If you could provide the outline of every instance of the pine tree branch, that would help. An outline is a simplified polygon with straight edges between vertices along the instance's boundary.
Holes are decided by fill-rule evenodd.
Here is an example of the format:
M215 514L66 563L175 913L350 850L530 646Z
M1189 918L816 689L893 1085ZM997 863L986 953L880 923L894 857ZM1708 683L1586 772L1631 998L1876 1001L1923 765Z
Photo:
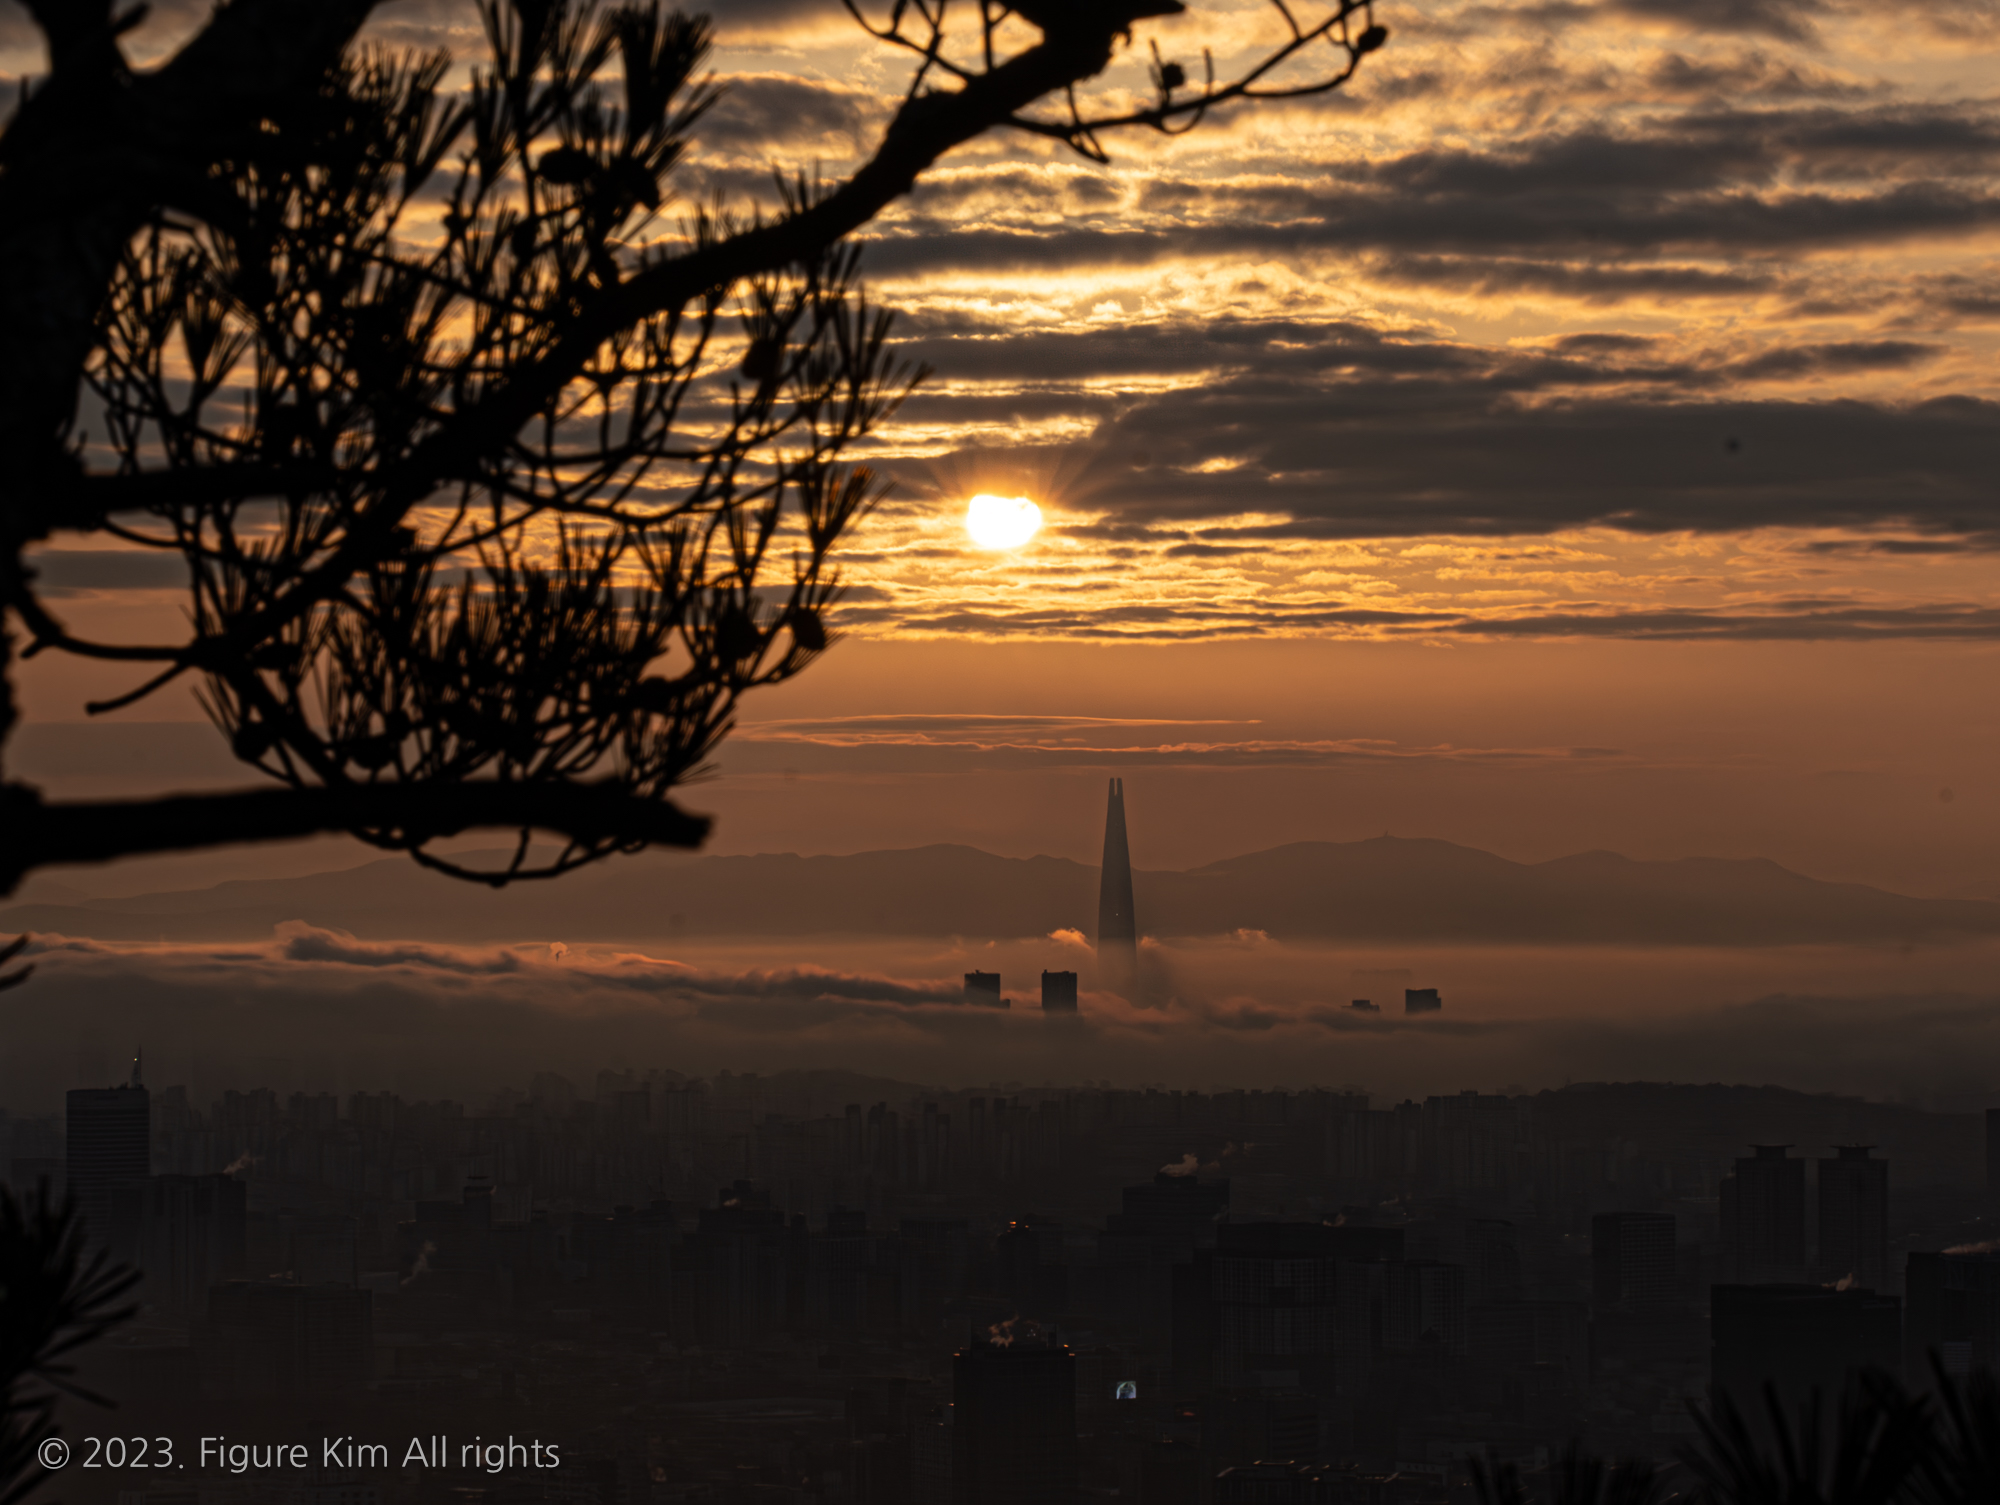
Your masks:
M662 799L643 797L611 782L512 782L477 780L433 785L389 782L333 787L260 789L137 800L47 803L27 784L0 785L0 825L8 834L0 849L0 895L9 894L27 872L54 863L107 861L129 856L334 833L368 833L376 845L400 850L475 828L540 829L586 847L631 851L647 845L696 847L706 838L712 822Z

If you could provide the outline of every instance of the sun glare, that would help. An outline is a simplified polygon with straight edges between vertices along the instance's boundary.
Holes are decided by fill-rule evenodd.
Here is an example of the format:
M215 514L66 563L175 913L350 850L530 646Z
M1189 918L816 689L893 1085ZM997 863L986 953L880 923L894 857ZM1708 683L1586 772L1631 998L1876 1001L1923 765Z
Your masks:
M1042 523L1042 514L1038 504L1027 498L979 494L971 498L966 512L966 527L974 541L982 547L992 549L1013 549L1024 544L1035 535Z

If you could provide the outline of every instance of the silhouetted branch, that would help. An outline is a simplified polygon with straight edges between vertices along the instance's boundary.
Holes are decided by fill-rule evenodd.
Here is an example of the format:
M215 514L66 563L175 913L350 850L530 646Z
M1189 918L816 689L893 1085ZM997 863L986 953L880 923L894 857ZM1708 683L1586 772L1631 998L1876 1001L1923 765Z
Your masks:
M1929 1356L1941 1412L1934 1430L1934 1445L1927 1450L1912 1493L1919 1505L1956 1505L1960 1502L2000 1499L2000 1380L1991 1368L1981 1367L1962 1382L1947 1371L1935 1349Z
M1701 1444L1682 1451L1683 1461L1715 1499L1737 1501L1842 1501L1860 1505L1897 1500L1937 1445L1927 1405L1909 1394L1894 1377L1873 1369L1851 1375L1839 1395L1831 1438L1822 1433L1823 1398L1816 1388L1789 1412L1772 1385L1763 1388L1769 1430L1761 1435L1726 1391L1718 1391L1710 1408L1694 1410Z
M570 838L555 864L481 878L542 875L649 842L692 843L705 827L666 801L729 731L741 694L797 674L828 645L837 545L884 489L846 458L923 378L890 352L888 319L862 293L850 239L955 147L1009 124L1055 137L1102 161L1102 133L1129 125L1179 132L1228 100L1295 97L1339 87L1385 35L1360 0L1309 23L1279 0L1286 36L1242 76L1188 93L1186 71L1152 51L1153 106L1095 116L1076 91L1108 67L1138 21L1181 11L1180 0L978 3L975 38L957 34L966 0L897 0L870 33L915 57L909 89L872 155L845 183L784 183L775 216L697 210L677 231L661 220L666 184L719 90L703 76L708 25L650 4L604 8L592 0L478 0L490 56L461 97L442 94L449 58L352 49L365 0L236 0L156 73L128 69L107 8L42 7L54 69L0 139L0 606L27 628L26 649L142 665L147 677L92 711L133 704L187 673L238 756L284 786L261 804L248 794L114 806L56 806L11 789L36 824L4 854L6 886L34 865L342 828L455 873L423 844L469 826L538 827ZM188 565L192 633L174 644L97 643L70 629L39 596L22 550L58 527L176 552ZM87 471L74 421L80 385L93 392L116 473ZM444 205L439 233L405 234L404 214L422 191ZM1275 72L1322 44L1338 66L1300 83ZM0 738L12 725L11 686L0 682Z
M655 845L693 847L706 838L711 822L658 797L634 793L611 782L509 783L477 780L433 786L387 783L330 788L276 788L124 801L43 803L34 791L19 785L0 786L0 813L10 834L0 853L0 893L9 892L25 873L48 862L102 862L123 856L349 831L387 850L413 850L427 842L477 828L542 830L566 838L570 846L556 863L514 877L551 876L597 856Z
M1664 1471L1650 1459L1624 1458L1614 1464L1583 1451L1574 1441L1561 1450L1545 1478L1545 1505L1660 1505L1669 1495ZM1530 1494L1517 1466L1511 1462L1474 1456L1467 1459L1477 1505L1530 1505Z
M1110 160L1099 136L1106 131L1137 127L1178 135L1194 128L1214 108L1231 102L1298 99L1331 92L1351 80L1364 57L1387 42L1387 29L1374 21L1372 0L1336 0L1329 13L1306 25L1285 0L1270 0L1289 35L1238 76L1218 85L1211 52L1203 49L1204 81L1197 93L1181 96L1188 74L1181 64L1164 60L1153 43L1155 104L1147 108L1099 115L1087 111L1076 98L1075 85L1101 71L1102 65L1069 74L1058 87L1037 92L1027 103L1060 92L1065 104L1064 119L1037 118L1012 111L999 123L1063 142L1088 159L1101 163ZM919 56L922 61L912 85L912 98L930 70L943 70L967 83L994 74L995 34L1008 16L1018 14L1042 30L1048 44L1063 48L1100 35L1110 38L1126 33L1138 20L1184 13L1182 0L1122 0L1057 7L1037 0L1007 8L981 2L978 21L984 76L952 62L946 54L948 0L912 5L897 1L886 24L871 23L856 0L842 1L869 34ZM1331 68L1296 83L1267 83L1284 67L1324 43L1336 59ZM903 29L914 15L915 31Z

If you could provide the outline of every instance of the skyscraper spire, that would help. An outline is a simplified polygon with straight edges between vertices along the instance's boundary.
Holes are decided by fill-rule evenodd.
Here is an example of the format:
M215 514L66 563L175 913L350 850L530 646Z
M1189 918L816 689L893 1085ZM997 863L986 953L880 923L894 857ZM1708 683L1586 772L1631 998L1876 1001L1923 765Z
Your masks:
M1130 988L1136 964L1137 930L1122 781L1116 777L1110 781L1101 874L1099 921L1097 943L1101 977L1105 984L1120 992Z

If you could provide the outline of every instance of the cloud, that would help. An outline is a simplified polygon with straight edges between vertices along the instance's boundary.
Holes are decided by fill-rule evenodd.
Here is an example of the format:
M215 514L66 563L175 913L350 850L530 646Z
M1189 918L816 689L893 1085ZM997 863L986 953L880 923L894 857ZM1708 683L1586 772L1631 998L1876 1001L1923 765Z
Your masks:
M1740 101L1747 98L1856 100L1884 93L1885 86L1830 72L1796 58L1775 58L1758 50L1727 56L1691 57L1676 51L1656 55L1645 74L1646 92L1656 99L1689 97L1701 101L1726 98Z
M1371 263L1372 276L1390 284L1455 288L1485 294L1536 292L1556 295L1588 304L1617 304L1637 298L1695 297L1731 298L1778 289L1782 280L1770 271L1751 269L1729 270L1686 264L1621 265L1548 258L1425 255L1394 252Z
M65 936L59 933L43 932L28 936L23 954L30 957L66 953L85 955L118 955L115 943L106 943L87 938Z
M1393 363L1361 351L1347 371L1304 383L1261 372L1140 401L1100 427L1094 441L1105 455L1147 453L1155 462L1142 473L1105 466L1091 501L1127 517L1191 519L1281 513L1289 520L1260 527L1265 536L1363 539L1434 534L1501 536L1597 525L1644 533L1783 527L1872 527L1891 522L1958 533L1985 532L2000 524L2000 501L1985 478L2000 425L2000 403L1970 398L1942 398L1906 404L1848 398L1826 401L1725 398L1649 401L1636 396L1555 395L1576 365L1499 356L1433 362L1402 380L1373 376ZM1247 461L1224 473L1203 473L1199 461L1224 447ZM1809 349L1784 358L1807 364L1816 358Z
M1937 357L1945 347L1908 338L1813 342L1774 342L1751 355L1607 333L1567 336L1543 347L1518 346L1496 350L1438 337L1427 330L1344 321L1252 320L1223 317L1197 325L1182 323L1130 324L1100 329L929 334L919 322L910 349L953 382L1025 382L1044 372L1061 371L1072 384L1109 376L1222 374L1241 379L1306 378L1347 387L1366 381L1457 380L1478 391L1519 394L1634 385L1698 393L1755 382L1864 371L1900 371ZM968 393L925 394L911 406L928 414L958 414L982 400L976 387ZM1020 405L1012 391L1001 401Z
M1199 726L1240 726L1257 724L1247 720L1111 717L969 713L927 713L923 714L875 714L833 717L778 719L750 723L739 730L739 736L753 738L807 738L832 744L847 741L866 743L894 740L926 741L937 738L957 739L968 735L1017 737L1072 737L1080 733L1121 733L1136 729Z
M28 557L36 576L36 592L49 600L107 591L158 590L186 590L189 578L187 566L179 552L135 550L70 549L38 551Z
M706 971L679 963L640 956L624 956L614 970L599 969L597 976L623 986L715 999L741 999L894 1004L904 1006L935 1004L963 1006L963 983L949 980L902 982L883 975L856 975L813 966L751 970L733 973Z
M774 42L796 44L830 28L845 40L852 37L854 25L840 5L830 5L824 0L709 0L702 9L712 17L722 42L733 45Z
M1989 472L1999 413L1982 342L2000 307L1987 240L2000 220L2000 107L1960 84L1967 48L1997 36L1994 4L1924 2L1890 21L1837 0L1549 0L1520 6L1450 4L1392 22L1395 38L1349 91L1312 101L1224 112L1186 142L1111 142L1113 161L1089 164L1002 133L955 152L860 235L877 296L900 310L906 353L939 371L867 455L902 487L849 554L844 624L862 633L1157 640L1299 636L1988 638L1990 600L1969 567L2000 538ZM772 167L840 175L895 107L908 74L831 0L727 0L716 12L726 97L699 131L680 189L769 204ZM1055 499L1042 545L1009 563L973 558L921 513L979 474L1032 471L1035 495ZM1661 542L1661 554L1529 564L1462 558L1444 572L1338 562L1358 541L1572 539L1590 530ZM42 554L51 595L108 596L179 585L174 556ZM377 13L370 35L479 51L470 13L437 0L404 0ZM1680 538L1741 540L1755 561L1671 571L1663 552ZM1225 65L1250 39L1220 6L1166 32L1176 45L1199 29ZM150 47L200 21L192 0L174 0L136 33ZM927 735L994 746L1004 739L934 728Z
M777 771L922 773L951 769L1117 768L1150 765L1226 768L1334 767L1373 763L1570 761L1581 754L1601 758L1623 757L1617 750L1542 747L1421 746L1378 739L1302 739L1200 736L1141 741L1120 723L1076 728L1074 722L1038 733L1034 727L981 727L978 718L963 718L972 724L950 735L951 724L961 718L937 717L938 729L915 733L838 725L828 734L792 730L773 735L767 722L744 726L721 755L721 765L732 775ZM1098 733L1094 744L1072 734L1074 728Z
M1636 639L1779 641L1946 640L1990 641L2000 637L2000 608L1960 604L1889 609L1799 606L1753 612L1699 611L1551 613L1464 623L1455 631L1484 637L1606 637Z
M290 961L335 963L358 967L406 967L475 975L513 974L522 971L522 959L510 952L477 953L454 948L407 943L361 942L345 931L322 929L300 921L286 921L277 926L278 954Z
M1150 614L1142 623L1115 609L1096 614L964 613L930 617L912 613L896 618L903 628L1004 637L1045 637L1055 633L1133 641L1264 636L1268 634L1318 632L1434 638L1794 641L1805 642L1914 640L1984 642L2000 637L2000 608L1964 602L1879 608L1778 601L1751 611L1710 608L1623 611L1611 603L1584 603L1591 609L1513 614L1491 612L1474 615L1395 611L1242 612L1233 621L1199 603ZM1246 740L1226 743L1186 743L1101 749L995 747L972 744L923 748L925 766L943 766L952 752L977 754L981 764L1105 766L1154 761L1190 766L1329 766L1360 759L1446 756L1456 760L1616 756L1615 749L1520 749L1384 750L1356 741L1287 742ZM724 757L732 772L761 772L775 760L758 754L756 739L743 738ZM889 758L889 744L874 744L867 765L915 772L916 760Z
M45 936L36 937L29 948L34 954L158 955L189 962L279 962L437 973L452 977L518 977L692 998L776 1001L828 1001L905 1006L963 1004L962 984L954 979L911 981L813 966L717 971L636 953L578 952L564 943L519 949L358 940L347 932L290 920L276 925L274 942L266 948L222 951L197 947L157 948Z
M847 150L858 149L863 134L885 122L889 111L881 97L834 84L775 73L727 75L721 79L726 93L701 125L697 138L704 153L717 150L759 156L760 164L774 146L839 137Z
M2000 218L1990 176L2000 156L2000 119L1984 105L1952 101L1855 103L1841 109L1816 100L1789 108L1689 110L1649 119L1488 137L1468 146L1423 147L1368 160L1316 163L1312 171L1246 174L1234 179L1159 175L1141 183L1131 212L1091 218L1088 203L1073 203L1059 225L1044 222L1063 180L1010 168L1018 184L974 224L953 218L954 204L990 192L980 178L955 177L869 229L864 266L877 275L904 276L949 270L1142 266L1169 259L1377 254L1403 256L1553 254L1607 261L1628 272L1670 253L1757 256L1775 251L1883 245L1977 232Z
M936 974L978 966L1025 978L1064 954L1034 940L955 953L904 942L825 941L827 964L743 965L754 952L715 946L689 964L576 948L566 962L471 974L449 948L423 947L412 961L357 965L343 955L298 959L277 941L253 961L205 947L48 944L33 983L2 1003L11 1046L0 1066L0 1102L41 1112L58 1101L78 1033L144 1041L150 1076L210 1093L262 1084L285 1090L392 1090L475 1099L546 1069L586 1079L603 1065L666 1062L691 1072L833 1067L945 1084L1096 1077L1186 1084L1356 1082L1385 1097L1502 1085L1559 1086L1564 1079L1775 1082L1803 1090L1904 1097L1986 1090L2000 1074L2000 1016L1991 993L1993 945L1903 952L1834 947L1749 951L1485 948L1388 952L1265 945L1149 946L1161 996L1143 1009L1096 991L1086 958L1084 1013L1054 1031L1036 1008L972 1009L942 1000L955 986ZM1441 987L1442 1016L1362 1015L1342 1007L1353 968L1410 969L1414 983ZM883 965L875 974L842 963L864 955Z
M1502 538L1600 526L1638 535L1774 528L1908 530L1946 542L2000 531L2000 502L1989 482L2000 404L1976 397L1912 400L1724 395L1753 382L1793 384L1856 372L1899 372L1937 356L1928 341L1881 340L1778 344L1748 351L1674 350L1618 339L1535 350L1500 350L1341 323L1312 328L1296 322L1194 331L1153 328L987 342L965 338L923 342L926 355L991 379L1038 365L1086 376L1138 370L1204 372L1203 380L1119 402L1085 443L1014 450L1006 463L1060 475L1071 507L1144 530L1243 520L1225 533L1126 535L1134 542L1182 550L1174 557L1224 559L1282 540L1371 540L1435 536ZM1369 605L1336 599L1310 611L1282 605L1246 613L1272 627L1361 620ZM980 630L995 609L956 604L924 615L934 628ZM914 495L923 493L939 465L890 463ZM1127 626L1173 611L1156 600L1121 602ZM946 394L929 400L926 416L941 421L978 402ZM967 449L945 467L977 474L983 453ZM1043 609L1049 628L1062 630L1065 612Z
M1734 33L1761 35L1780 41L1810 43L1817 39L1816 21L1831 10L1824 0L1613 0L1610 9L1634 17L1664 22L1697 34Z

